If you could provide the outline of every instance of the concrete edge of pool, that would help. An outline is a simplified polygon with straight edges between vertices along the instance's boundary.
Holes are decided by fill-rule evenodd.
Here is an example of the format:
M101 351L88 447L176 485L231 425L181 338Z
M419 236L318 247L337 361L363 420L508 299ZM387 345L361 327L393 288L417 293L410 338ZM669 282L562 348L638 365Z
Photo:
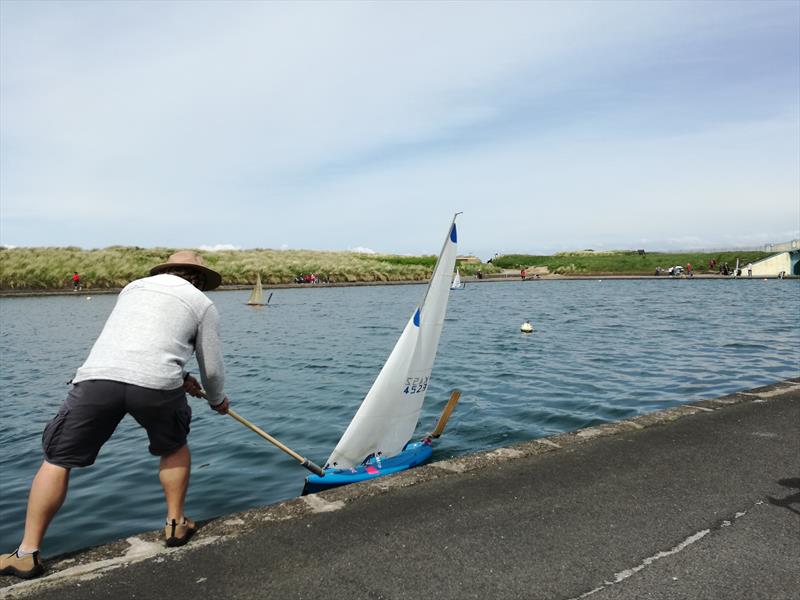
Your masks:
M588 443L598 443L626 433L666 427L683 421L725 411L739 405L788 401L794 406L800 401L800 377L770 385L739 392L718 398L697 401L619 421L432 463L399 474L224 516L203 522L195 538L186 547L167 549L159 539L160 531L151 531L103 545L77 551L45 560L48 569L44 577L29 581L22 581L13 577L0 577L0 597L20 597L58 591L64 599L72 596L76 589L105 578L110 586L125 568L143 561L162 563L174 560L180 561L211 546L235 543L241 536L258 530L267 532L276 524L295 522L297 527L306 527L305 520L321 513L331 513L363 501L422 484L430 484L432 490L453 478L483 477L512 462L522 459L572 451Z

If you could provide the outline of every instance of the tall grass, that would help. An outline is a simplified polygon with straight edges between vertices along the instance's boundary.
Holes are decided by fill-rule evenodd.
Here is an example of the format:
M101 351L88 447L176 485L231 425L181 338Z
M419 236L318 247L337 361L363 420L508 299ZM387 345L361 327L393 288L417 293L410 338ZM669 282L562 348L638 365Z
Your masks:
M324 252L320 251L255 249L239 251L201 252L205 264L221 273L224 285L253 284L258 273L265 284L285 284L294 282L297 277L309 273L334 283L355 282L426 280L430 277L436 258L432 256L413 257L388 255L371 255L348 252ZM171 248L147 248L114 246L105 249L85 250L74 247L24 248L0 249L0 290L29 289L55 289L71 287L71 278L74 271L79 273L84 287L89 289L120 288L133 280L147 275L151 267L164 262L176 250ZM462 273L473 274L481 265L466 265L462 266ZM488 269L483 265L484 272L498 271L498 268Z

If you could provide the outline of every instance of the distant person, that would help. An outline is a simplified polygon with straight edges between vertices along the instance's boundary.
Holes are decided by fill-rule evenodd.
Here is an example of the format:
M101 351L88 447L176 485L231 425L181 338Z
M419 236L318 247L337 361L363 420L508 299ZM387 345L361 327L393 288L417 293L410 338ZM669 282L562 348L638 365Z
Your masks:
M79 276L78 272L74 272L72 277L73 289L76 292L80 290L81 288L80 276Z
M40 546L50 523L66 497L71 468L93 465L101 448L126 414L130 414L147 431L150 453L160 457L159 478L165 495L167 510L164 534L166 546L184 545L197 529L195 523L184 514L184 499L188 488L191 458L187 442L192 411L186 400L186 393L199 398L204 393L211 408L221 414L228 412L229 400L223 390L224 368L218 329L219 314L210 299L202 292L216 288L222 280L218 273L204 266L201 257L193 251L181 251L170 256L167 262L150 269L151 276L131 282L122 291L113 310L87 358L72 380L73 385L58 413L46 426L43 435L44 460L31 485L23 538L16 551L0 557L0 574L32 579L45 571L39 557ZM195 350L202 384L186 371L186 365Z
M749 278L753 277L752 276L752 263L748 263L747 267L748 277Z
M520 272L520 276L522 280L525 280L526 276L526 269L522 268Z
M478 280L482 279L483 275L481 269L477 269L476 274Z
M687 273L688 277L693 277L692 267L691 263L687 263L686 268Z

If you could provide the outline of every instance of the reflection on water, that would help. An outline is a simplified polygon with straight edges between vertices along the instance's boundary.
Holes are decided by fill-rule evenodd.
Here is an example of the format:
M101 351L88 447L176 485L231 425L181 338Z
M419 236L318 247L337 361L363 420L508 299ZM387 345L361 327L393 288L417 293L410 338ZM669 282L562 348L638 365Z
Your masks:
M539 281L471 284L452 295L419 431L432 428L453 387L463 390L462 398L434 452L434 460L620 419L691 400L712 397L800 375L799 281L744 280ZM227 391L237 412L316 463L323 463L352 417L425 289L420 285L276 290L268 308L245 307L248 291L210 293L221 313L228 377ZM11 549L21 535L28 486L41 459L40 433L65 396L75 369L81 364L115 302L114 296L0 299L0 348L3 410L0 414L0 544ZM155 458L147 453L147 437L130 418L125 419L92 468L74 470L68 500L48 533L46 556L159 527L164 511ZM194 464L186 512L197 520L297 496L306 472L285 455L233 420L215 413L196 400L190 440ZM534 334L519 333L520 324L527 319L535 326Z

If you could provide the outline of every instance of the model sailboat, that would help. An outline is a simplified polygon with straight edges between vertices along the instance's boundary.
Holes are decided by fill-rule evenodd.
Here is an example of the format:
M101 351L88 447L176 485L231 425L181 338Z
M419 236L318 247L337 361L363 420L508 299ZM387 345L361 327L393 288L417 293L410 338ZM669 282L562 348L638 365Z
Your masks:
M460 277L460 273L458 269L456 269L456 273L450 288L454 290L458 289L462 289L466 286L462 282Z
M258 306L264 306L268 304L269 298L266 303L263 300L263 292L260 274L257 274L257 277L255 285L246 303L247 305ZM270 294L271 299L272 294Z
M312 493L333 487L370 479L410 468L427 460L432 455L431 440L440 434L460 393L454 393L434 432L417 442L408 443L416 428L429 382L447 307L451 274L455 265L457 237L456 219L458 212L454 217L421 304L413 312L394 348L350 424L325 464L324 476L311 475L307 478L303 493Z

